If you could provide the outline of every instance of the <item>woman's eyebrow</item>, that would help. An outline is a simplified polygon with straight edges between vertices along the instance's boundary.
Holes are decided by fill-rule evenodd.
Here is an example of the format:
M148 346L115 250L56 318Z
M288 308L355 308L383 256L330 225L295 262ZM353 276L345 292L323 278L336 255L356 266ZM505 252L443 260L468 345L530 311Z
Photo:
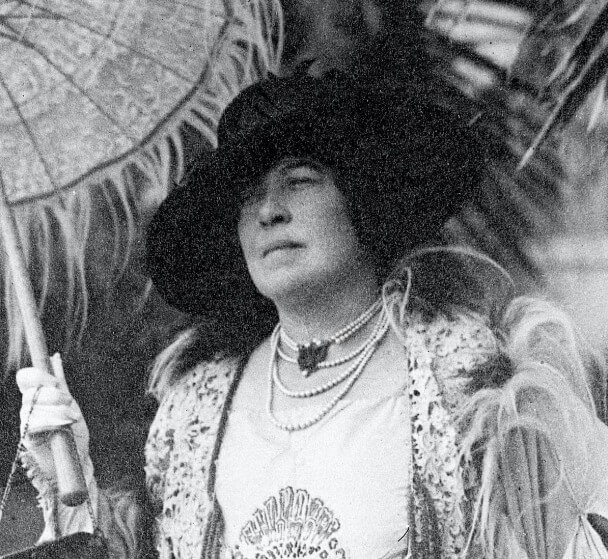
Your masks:
M311 159L303 158L295 158L284 161L280 165L280 170L283 172L288 172L298 168L305 167L309 167L313 170L320 173L324 172L324 166Z

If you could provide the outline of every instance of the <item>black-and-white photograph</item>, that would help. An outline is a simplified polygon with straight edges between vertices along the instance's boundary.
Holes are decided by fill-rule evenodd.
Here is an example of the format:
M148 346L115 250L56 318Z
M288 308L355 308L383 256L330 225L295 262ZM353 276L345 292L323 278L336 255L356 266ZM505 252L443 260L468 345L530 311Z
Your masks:
M608 559L608 0L2 0L0 18L0 559Z

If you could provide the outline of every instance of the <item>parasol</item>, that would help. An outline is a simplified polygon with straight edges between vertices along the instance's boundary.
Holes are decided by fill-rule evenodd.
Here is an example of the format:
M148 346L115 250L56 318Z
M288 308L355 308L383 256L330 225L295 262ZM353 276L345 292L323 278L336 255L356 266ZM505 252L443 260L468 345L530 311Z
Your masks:
M198 130L206 142L213 146L215 125L223 107L244 85L276 64L280 47L280 7L275 0L50 0L35 2L16 0L3 3L0 9L0 166L7 200L15 214L26 257L40 261L40 303L44 302L46 274L58 262L49 262L49 241L60 242L69 282L68 302L79 291L86 293L84 278L84 255L91 216L91 186L98 185L132 217L129 198L139 185L145 182L148 196L163 199L171 179L181 174L183 145L179 128L188 125ZM23 330L9 289L7 307L10 334L9 363L18 361ZM73 307L74 319L86 316L86 301Z
M161 201L172 178L180 178L183 159L181 128L186 125L198 130L209 147L215 143L215 128L223 107L239 90L277 64L281 45L280 6L274 0L46 0L42 3L16 0L3 3L0 10L0 169L2 232L7 257L4 264L6 313L10 335L9 362L16 363L21 357L23 336L27 338L34 364L49 370L46 346L35 308L44 304L47 275L59 263L50 261L51 254L61 253L68 280L68 303L79 289L85 303L71 307L77 320L86 317L86 293L84 261L91 210L91 186L104 189L110 204L117 200L128 217L126 227L132 227L131 197L144 182L147 194ZM27 260L43 264L36 278L40 297L36 304L27 276ZM77 504L82 492L78 487L61 488L68 504ZM70 442L60 433L63 449L69 449ZM49 246L59 238L61 247ZM66 482L77 476L68 472Z

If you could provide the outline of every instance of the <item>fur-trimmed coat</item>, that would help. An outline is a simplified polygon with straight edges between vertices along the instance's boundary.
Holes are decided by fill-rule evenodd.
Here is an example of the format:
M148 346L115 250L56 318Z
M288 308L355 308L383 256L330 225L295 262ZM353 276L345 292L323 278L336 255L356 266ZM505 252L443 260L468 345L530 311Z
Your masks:
M496 552L497 557L549 557L576 556L608 558L608 553L587 518L588 511L608 516L608 475L598 500L594 500L586 479L575 472L583 463L580 456L565 464L563 483L557 484L559 465L550 458L554 452L571 454L559 435L568 440L570 427L562 430L559 421L580 421L592 435L593 443L608 442L608 431L566 383L535 370L518 371L500 338L479 316L461 314L448 318L442 314L429 321L420 315L409 315L402 330L405 348L404 377L409 380L410 421L402 426L411 434L413 466L409 507L412 531L410 557L425 558L487 557ZM147 487L156 511L156 543L161 559L222 558L222 517L215 496L215 467L231 401L244 362L234 359L220 359L195 366L168 390L162 401L149 435L146 451ZM598 455L590 444L580 448L597 468L589 470L590 479L600 479L601 462L608 469L608 450ZM561 400L552 400L552 388L559 387L574 415L557 417L562 411ZM521 429L513 431L508 423L520 422ZM548 428L546 438L539 433Z
M408 557L419 559L487 558L548 559L576 558L608 559L608 474L608 428L598 417L589 387L596 384L566 322L555 319L554 309L533 299L514 300L496 329L474 314L437 315L431 320L412 313L402 316L397 326L405 348L403 365L410 403L410 418L402 426L411 435L412 463L409 502L411 537ZM223 516L215 498L215 467L230 406L244 363L244 359L216 359L182 370L160 395L160 406L149 433L146 449L146 497L139 500L133 492L100 492L99 499L100 522L114 558L151 557L150 543L161 559L222 558ZM188 335L193 344L198 342L195 331ZM62 527L62 534L73 532L68 524ZM144 518L152 519L146 530Z

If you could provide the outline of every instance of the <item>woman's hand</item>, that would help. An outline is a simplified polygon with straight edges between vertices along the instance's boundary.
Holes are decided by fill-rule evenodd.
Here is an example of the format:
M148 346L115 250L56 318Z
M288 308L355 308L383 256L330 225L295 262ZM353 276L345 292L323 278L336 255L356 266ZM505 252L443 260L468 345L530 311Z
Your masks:
M45 528L38 543L54 539L59 536L82 531L93 532L94 523L90 510L97 511L98 503L98 490L94 475L94 469L89 454L89 432L79 407L70 393L65 380L60 354L54 354L51 360L54 376L37 368L24 368L17 372L17 383L22 394L22 406L20 411L22 443L26 450L21 453L21 461L33 485L38 492L38 500L43 513ZM88 505L69 507L62 505L56 497L57 478L54 460L49 441L54 430L71 427L89 497L90 509Z
M55 354L51 359L54 376L40 369L32 367L22 369L17 372L17 383L22 394L22 406L20 412L22 441L28 455L24 462L29 474L34 478L43 476L46 482L54 483L56 479L55 467L49 444L49 434L56 430L67 426L71 426L80 461L85 471L85 480L93 471L87 472L90 464L89 453L89 432L79 407L69 391L65 380L60 354ZM35 468L29 467L32 460L37 464Z

